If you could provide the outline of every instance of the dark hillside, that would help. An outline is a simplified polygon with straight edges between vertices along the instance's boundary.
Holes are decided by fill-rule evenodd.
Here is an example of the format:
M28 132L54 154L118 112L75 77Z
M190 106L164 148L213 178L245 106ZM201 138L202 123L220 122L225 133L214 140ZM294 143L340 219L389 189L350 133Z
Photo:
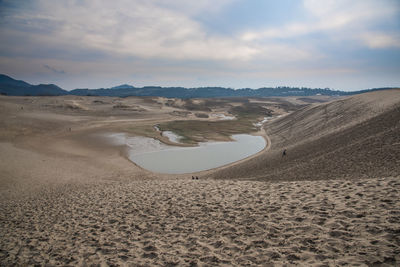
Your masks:
M64 90L57 86L53 84L48 84L32 85L23 81L16 80L8 76L0 74L0 94L14 96L50 96L67 95L68 91Z
M303 97L320 95L327 96L339 96L354 95L371 91L378 91L383 89L371 89L352 92L348 92L335 90L318 88L279 87L271 88L264 87L257 89L244 88L242 89L237 89L218 87L201 87L195 88L173 87L148 86L142 87L136 87L126 84L121 85L110 88L90 89L75 89L71 91L64 90L53 84L31 85L25 82L16 80L8 76L0 74L0 93L5 95L22 96L40 96L67 95L90 96L99 96L122 97L134 96L145 97L150 96L187 99L192 98L216 98L249 97L283 97L290 96Z

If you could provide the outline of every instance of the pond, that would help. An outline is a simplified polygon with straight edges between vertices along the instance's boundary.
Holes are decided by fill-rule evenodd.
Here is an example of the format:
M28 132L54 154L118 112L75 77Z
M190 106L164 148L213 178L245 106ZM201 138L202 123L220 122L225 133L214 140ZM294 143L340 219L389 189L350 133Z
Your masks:
M195 147L183 147L166 145L155 139L143 137L130 137L122 133L107 134L107 137L116 145L126 145L129 159L143 168L157 173L178 174L189 173L212 169L238 161L253 155L263 150L266 146L266 142L264 138L260 136L254 136L246 134L240 134L232 136L235 141L227 142L209 142L201 143Z

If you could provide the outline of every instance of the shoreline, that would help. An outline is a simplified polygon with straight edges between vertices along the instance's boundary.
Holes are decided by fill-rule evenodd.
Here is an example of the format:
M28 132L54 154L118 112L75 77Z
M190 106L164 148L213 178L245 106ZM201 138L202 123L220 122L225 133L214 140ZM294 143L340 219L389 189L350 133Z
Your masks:
M216 167L199 171L180 173L166 173L153 171L145 168L140 165L134 161L130 159L129 153L130 147L126 142L122 140L118 141L123 143L113 144L116 148L120 147L123 152L123 156L132 163L139 168L150 173L157 175L187 175L204 173L222 169L227 167L232 166L238 163L244 162L258 156L266 151L271 147L270 140L265 134L265 131L260 131L247 136L260 136L265 140L265 144L261 150L251 155L233 162L229 163ZM110 141L104 140L110 138L114 137L100 137L107 143L112 143L111 138ZM174 148L178 149L180 148L185 149L185 147L177 146L169 146L173 149ZM209 141L204 144L212 144L222 142ZM138 137L139 138L148 138L150 137L133 136L132 138ZM115 134L120 134L125 135L124 133L112 133ZM157 139L152 139L159 142L161 141ZM192 146L190 147L196 148L196 146ZM163 151L163 148L158 151ZM236 140L232 142L237 142ZM163 144L165 143L160 143Z

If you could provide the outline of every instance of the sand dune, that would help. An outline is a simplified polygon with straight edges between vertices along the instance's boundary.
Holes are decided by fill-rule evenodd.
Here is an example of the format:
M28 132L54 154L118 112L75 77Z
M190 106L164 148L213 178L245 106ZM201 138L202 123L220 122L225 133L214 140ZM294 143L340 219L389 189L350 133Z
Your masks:
M199 174L200 180L192 180L190 175L156 175L137 167L126 159L122 148L111 147L92 138L91 134L101 130L117 129L121 131L132 124L153 123L159 120L174 119L171 107L152 106L151 100L123 99L125 105L145 106L143 113L112 108L116 101L111 98L66 98L67 102L73 100L86 109L61 109L64 98L12 98L0 97L0 171L0 265L5 266L45 265L82 266L290 266L395 266L400 264L400 91L393 90L363 95L326 103L316 103L267 124L266 130L271 140L271 149L258 156L231 166ZM283 147L289 149L286 157L281 156ZM112 115L103 112L107 106ZM49 107L49 101L58 105Z
M400 261L399 247L400 181L396 178L377 179L291 182L274 183L264 182L196 180L152 180L78 186L73 184L55 188L49 187L37 194L3 202L1 206L1 243L0 260L5 265L29 265L40 264L76 266L103 263L110 265L129 264L143 266L178 266L214 265L229 266L235 265L302 264L310 266L354 264L366 265L393 264Z
M354 178L367 178L396 176L400 174L400 146L396 144L400 143L400 90L389 90L382 92L374 92L328 103L311 105L269 123L265 128L272 142L271 150L256 159L248 161L212 174L213 178L238 178L268 180L296 180ZM287 156L282 158L282 150L287 148Z

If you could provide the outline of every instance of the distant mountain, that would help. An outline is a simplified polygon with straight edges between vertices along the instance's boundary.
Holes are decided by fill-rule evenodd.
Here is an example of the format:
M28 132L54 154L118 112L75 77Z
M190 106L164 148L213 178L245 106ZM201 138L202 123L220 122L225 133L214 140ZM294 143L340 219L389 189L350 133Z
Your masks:
M16 80L6 75L0 74L0 85L3 86L23 87L27 87L31 86L31 85L25 82L20 80Z
M319 88L314 89L308 88L283 87L251 89L250 88L236 89L217 87L186 88L182 87L166 87L148 86L139 88L127 85L123 85L107 89L77 89L70 91L70 94L84 96L108 96L117 97L140 96L154 96L172 98L195 98L240 97L272 97L295 96L313 96L317 95L336 96L353 95L375 90L390 89L386 88L371 89L353 92L349 92L333 90L327 88L323 89Z
M111 89L124 89L135 88L132 86L127 84L124 84L110 88Z
M68 91L64 90L57 86L53 84L46 84L32 85L23 81L16 80L6 75L0 74L0 94L6 95L19 96L47 96L64 95L69 94Z
M48 84L32 85L23 81L19 81L5 75L0 75L0 94L22 96L27 95L36 96L47 95L51 96L56 95L102 96L122 97L135 96L154 96L172 98L196 98L251 97L271 97L294 96L311 96L318 95L335 96L352 95L372 91L381 90L390 88L382 88L370 89L352 92L338 91L327 88L323 89L319 88L313 89L309 88L285 87L274 87L276 88L266 87L255 89L246 88L240 89L235 89L219 87L205 87L195 88L173 87L162 87L156 86L136 87L126 84L124 84L110 88L90 89L75 89L71 91L64 90L53 84Z

